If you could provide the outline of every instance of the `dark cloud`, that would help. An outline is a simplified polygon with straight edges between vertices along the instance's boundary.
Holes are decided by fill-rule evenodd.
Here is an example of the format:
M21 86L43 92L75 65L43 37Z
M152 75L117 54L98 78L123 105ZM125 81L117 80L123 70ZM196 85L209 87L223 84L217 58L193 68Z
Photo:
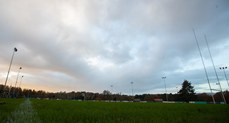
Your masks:
M161 76L167 76L168 88L173 88L179 86L184 79L192 80L196 85L206 83L194 37L192 29L195 28L207 66L210 67L211 65L204 40L203 35L206 34L217 66L228 64L228 62L225 58L229 53L228 48L229 16L228 1L224 0L216 0L212 1L202 0L184 1L180 0L168 1L164 0L160 1L152 0L135 1L124 0L110 1L106 0L98 1L95 0L91 1L70 1L72 0L58 2L48 1L24 1L0 1L0 46L1 50L0 54L1 70L2 75L6 72L8 63L12 52L12 48L16 46L19 50L15 57L13 71L19 66L24 66L24 73L30 77L25 82L25 87L36 87L42 89L55 91L62 90L70 91L76 89L100 92L105 89L108 89L112 83L118 92L130 93L130 82L134 80L134 85L136 93L141 93L156 92L164 87ZM33 81L34 86L27 81Z

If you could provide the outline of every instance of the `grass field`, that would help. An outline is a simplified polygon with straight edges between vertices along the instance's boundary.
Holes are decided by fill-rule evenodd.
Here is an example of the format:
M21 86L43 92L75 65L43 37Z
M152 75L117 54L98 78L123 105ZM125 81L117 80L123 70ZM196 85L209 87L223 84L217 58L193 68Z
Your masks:
M2 99L0 97L0 102L6 102L6 104L0 104L0 122L6 122L8 117L11 113L12 112L23 102L26 100L24 99L6 99L8 98L4 99L6 98Z
M104 122L108 123L113 122L132 122L130 123L139 122L144 122L142 123L151 122L167 122L165 123L172 122L188 123L186 122L204 123L208 122L227 123L229 120L229 105L200 104L174 104L152 103L138 103L116 102L88 102L90 101L80 102L68 100L44 100L30 99L33 110L37 115L35 119L39 119L39 122L78 122L89 122L87 123L96 122ZM0 113L5 115L0 119L4 122L8 114L15 109L23 99L16 99L12 100L8 99L9 103L0 105Z

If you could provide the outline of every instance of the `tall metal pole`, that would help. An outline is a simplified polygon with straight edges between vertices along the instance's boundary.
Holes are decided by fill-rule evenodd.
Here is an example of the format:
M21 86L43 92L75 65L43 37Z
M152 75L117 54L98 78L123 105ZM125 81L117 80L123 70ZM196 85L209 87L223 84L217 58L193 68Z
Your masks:
M227 69L227 67L220 67L220 71L222 68L227 82L229 88L229 84L228 79L226 74L225 69Z
M111 92L111 100L115 99L113 97L113 92L112 94L113 90L113 85L110 85L111 89L110 94Z
M24 76L22 74L21 78L18 88L17 97L19 94L19 90L21 86L22 80Z
M131 82L132 94L133 97L133 82Z
M21 76L20 84L19 85L19 89L21 86L22 80L24 76Z
M16 87L18 79L20 72L20 71L22 68L21 66L18 71L17 78L16 77L15 87L13 92L13 96L16 96L14 95L15 93Z
M168 101L168 97L167 92L165 78L166 80L166 77L162 77L163 81L164 80L165 91L166 97L167 102Z
M226 67L224 67L225 69L223 69L225 77L227 81L228 86L229 88L229 84L227 76L225 70L226 69L228 68Z
M5 93L6 86L8 79L8 78L10 71L13 60L15 52L17 52L17 48L15 46L12 57L11 58L10 64L6 78L4 87L3 92L4 93L3 96Z
M221 85L219 79L218 74L217 74L215 66L211 53L208 43L206 35L204 35L207 46L208 50L211 60L215 73L215 74L217 78L217 82L218 81L221 92L222 96L223 99L225 104L227 104L226 101L226 100L223 93Z
M209 87L211 94L214 105L215 104L215 100L213 95L212 90L209 79L208 74L206 70L205 64L203 59L201 51L199 45L195 32L194 28L193 31L196 42L198 48L199 54L201 58L201 59L204 69L206 77Z
M8 97L10 97L11 87L12 89L12 85L11 83L9 90Z
M111 94L113 91L113 85L110 85L111 89Z

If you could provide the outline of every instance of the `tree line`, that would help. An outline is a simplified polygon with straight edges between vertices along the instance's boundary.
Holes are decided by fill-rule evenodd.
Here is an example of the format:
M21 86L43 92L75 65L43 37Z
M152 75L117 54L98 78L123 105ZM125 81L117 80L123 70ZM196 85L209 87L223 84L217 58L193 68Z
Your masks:
M167 100L166 98L166 94L144 94L132 96L128 95L116 94L112 94L109 90L105 90L101 93L85 92L86 91L78 92L73 91L71 92L57 92L55 93L51 92L47 92L40 90L38 91L30 89L25 89L6 86L5 91L4 93L3 91L4 85L0 85L0 91L1 97L18 98L38 98L43 99L47 98L48 99L56 99L77 100L96 100L103 101L101 100L118 101L132 101L137 99L138 100L144 101L151 102L155 101L155 99L162 99L165 101ZM182 87L176 94L172 94L172 93L167 94L168 97L168 101L183 101L187 102L192 101L201 101L212 102L212 98L210 94L204 93L196 94L193 86L191 86L191 82L186 81L185 79L183 83L182 82ZM217 102L222 102L221 92L218 92L214 94L215 101ZM227 102L229 102L229 92L224 90L224 94Z

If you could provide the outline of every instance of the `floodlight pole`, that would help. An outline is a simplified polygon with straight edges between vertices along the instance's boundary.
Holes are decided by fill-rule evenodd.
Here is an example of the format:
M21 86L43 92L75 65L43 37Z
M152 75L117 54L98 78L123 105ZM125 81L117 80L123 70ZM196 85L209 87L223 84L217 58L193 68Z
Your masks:
M24 76L22 74L21 79L19 86L20 88L21 86L22 80Z
M15 93L16 87L18 79L20 72L20 71L22 68L23 67L19 67L19 68L16 80L15 85L14 91L13 92L13 96Z
M110 85L111 89L111 94L113 91L113 85Z
M209 79L208 74L206 70L206 68L202 55L199 45L196 35L194 28L193 31L195 39L199 53L199 54L201 58L202 63L204 68L205 74L209 87L211 94L214 105L215 104L215 100L213 95L212 90Z
M10 97L11 87L12 89L12 85L11 83L9 90L8 96Z
M112 95L113 89L113 85L110 85L111 89L110 94L111 92L111 100L113 100L113 93Z
M22 80L24 76L22 74L21 79L18 87L18 91L17 96L19 93L19 89L21 86Z
M15 47L12 55L9 68L7 74L4 87L3 92L4 94L2 95L5 95L6 83L7 85L8 78L10 71L13 60L15 52L17 52L17 48Z
M168 97L167 92L165 78L166 80L166 77L162 77L162 78L164 81L165 89L166 99L168 102Z
M132 94L133 97L133 83L135 82L131 82Z
M213 67L217 78L217 82L218 81L221 92L222 96L223 99L225 104L227 104L226 101L226 100L223 93L221 85L219 79L218 74L217 74L215 66L211 53L208 43L206 35L204 35L205 40L207 45L208 50L211 60Z
M227 67L220 67L220 70L223 70L225 77L229 88L229 84L228 79L226 74L225 69L227 69Z

